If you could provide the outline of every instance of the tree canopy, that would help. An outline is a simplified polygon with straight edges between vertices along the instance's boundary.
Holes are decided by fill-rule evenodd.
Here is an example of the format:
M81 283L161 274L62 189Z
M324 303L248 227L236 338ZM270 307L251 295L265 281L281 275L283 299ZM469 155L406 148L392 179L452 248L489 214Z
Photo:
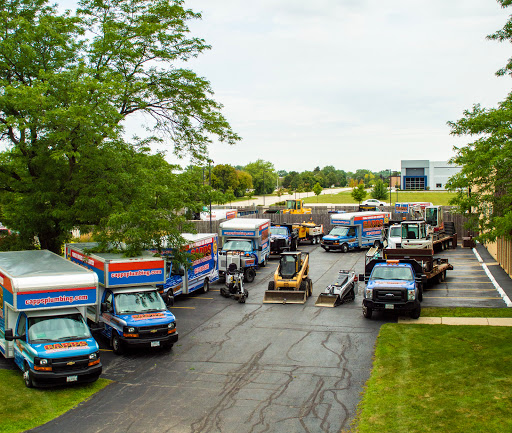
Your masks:
M477 104L463 113L463 117L455 122L448 122L452 135L475 137L474 141L460 148L455 147L456 156L450 161L461 167L461 171L452 177L447 185L449 189L457 191L457 197L451 202L459 207L459 211L469 217L468 228L479 232L479 239L493 241L499 236L512 239L512 95L510 92L496 108L484 108ZM512 18L509 19L504 27L487 38L503 42L512 42ZM496 75L512 75L512 59L509 59L506 65L498 71ZM502 7L509 7L512 2L508 0L498 0Z
M75 15L60 12L43 0L14 0L0 2L0 134L5 150L0 153L0 197L2 222L20 233L29 245L36 236L42 247L59 253L63 242L69 239L71 228L102 223L112 229L114 215L118 215L117 232L126 226L127 215L148 215L141 205L149 203L163 221L172 221L176 214L176 206L182 207L192 192L190 185L183 183L184 192L167 191L162 196L163 182L178 182L174 168L165 162L163 155L150 155L149 148L154 143L164 144L178 156L191 155L194 161L207 161L208 147L213 138L233 144L239 139L221 113L222 106L212 98L213 92L208 81L188 69L177 66L209 49L204 40L190 36L187 22L201 17L184 6L183 0L81 0ZM127 142L123 134L127 122L140 121L141 115L147 120L147 134ZM169 231L180 229L178 219L176 225L165 225ZM181 200L171 199L171 193Z

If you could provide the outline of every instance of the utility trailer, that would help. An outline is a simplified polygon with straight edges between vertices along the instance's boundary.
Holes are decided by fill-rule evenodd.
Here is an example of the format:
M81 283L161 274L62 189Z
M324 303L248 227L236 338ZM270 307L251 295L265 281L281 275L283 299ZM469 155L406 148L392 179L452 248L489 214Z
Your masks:
M358 278L355 273L355 271L347 270L340 270L335 281L326 288L318 297L315 303L316 306L323 307L335 307L344 303L353 301L358 291Z

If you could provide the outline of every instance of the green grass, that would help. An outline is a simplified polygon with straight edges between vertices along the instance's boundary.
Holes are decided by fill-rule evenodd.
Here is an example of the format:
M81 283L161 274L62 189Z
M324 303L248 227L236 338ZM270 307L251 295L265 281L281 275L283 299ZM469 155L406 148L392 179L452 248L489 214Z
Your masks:
M508 318L512 317L512 308L461 308L463 307L455 308L428 307L422 308L421 315L423 317L475 317Z
M456 195L454 193L441 191L437 192L426 191L408 192L398 191L398 202L431 202L435 205L441 205L445 206L449 205L449 200ZM305 203L327 203L340 204L345 203L352 204L358 204L358 202L353 199L351 195L351 191L345 191L337 194L326 194L318 196L311 196L304 199ZM391 195L391 202L393 206L397 201L397 195L394 191ZM365 199L371 198L369 193Z
M71 409L88 398L111 382L103 378L93 383L68 387L49 389L26 388L23 381L21 372L16 370L0 370L0 393L2 400L0 407L0 433L12 433L21 432L41 425L53 419Z
M421 433L436 432L463 433L474 432L499 433L512 431L512 418L509 411L512 406L512 376L509 371L512 360L512 328L505 327L384 324L381 329L377 342L374 366L363 397L354 429L359 433Z

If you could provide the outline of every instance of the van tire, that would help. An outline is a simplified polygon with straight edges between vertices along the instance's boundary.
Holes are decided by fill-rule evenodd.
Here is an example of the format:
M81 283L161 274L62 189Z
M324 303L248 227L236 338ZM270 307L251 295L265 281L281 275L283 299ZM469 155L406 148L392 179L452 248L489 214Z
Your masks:
M244 273L244 281L248 283L250 283L254 281L255 275L256 274L254 269L251 267L249 268L247 268Z
M204 284L202 289L202 293L206 294L207 292L208 294L209 288L209 280L207 277L204 281Z
M120 339L118 333L117 335L117 331L113 330L112 333L112 338L111 343L113 350L115 354L119 355L123 353L122 341Z
M348 244L344 243L345 244L342 244L341 248L341 252L343 253L347 253L349 249L349 248Z
M28 388L33 388L34 385L33 384L32 379L30 375L30 369L28 364L25 360L24 364L23 377L23 378L25 385Z

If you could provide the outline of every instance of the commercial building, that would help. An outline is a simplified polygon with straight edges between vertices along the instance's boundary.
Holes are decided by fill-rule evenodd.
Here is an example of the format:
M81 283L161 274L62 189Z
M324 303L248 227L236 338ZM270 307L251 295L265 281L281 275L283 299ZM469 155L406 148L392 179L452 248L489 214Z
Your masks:
M412 160L401 160L401 190L442 190L446 189L446 184L450 178L461 170L460 166L453 165L446 161Z

